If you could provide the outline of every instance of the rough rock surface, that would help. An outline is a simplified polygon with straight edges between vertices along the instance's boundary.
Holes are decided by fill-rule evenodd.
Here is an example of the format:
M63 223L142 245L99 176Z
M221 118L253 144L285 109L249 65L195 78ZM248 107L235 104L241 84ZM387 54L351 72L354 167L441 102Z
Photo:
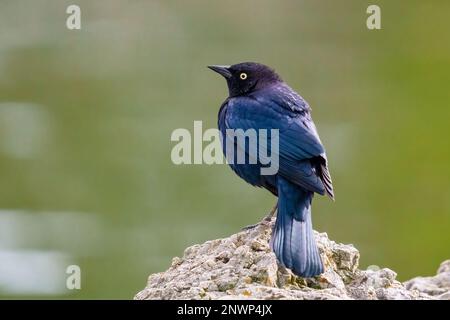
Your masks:
M450 260L447 260L442 263L437 272L437 275L432 277L417 277L410 280L404 283L406 288L410 290L417 290L428 294L438 299L450 300Z
M268 244L270 237L272 224L268 225L261 225L253 229L242 231L227 238L214 240L191 246L186 249L182 258L174 257L171 267L167 271L151 275L145 288L134 297L137 299L337 299L449 299L450 261L444 262L437 276L430 278L416 278L409 281L404 285L396 280L396 273L389 269L358 270L359 251L351 245L339 244L329 240L326 233L316 233L316 238L326 271L318 277L306 279L295 276L291 271L279 265Z

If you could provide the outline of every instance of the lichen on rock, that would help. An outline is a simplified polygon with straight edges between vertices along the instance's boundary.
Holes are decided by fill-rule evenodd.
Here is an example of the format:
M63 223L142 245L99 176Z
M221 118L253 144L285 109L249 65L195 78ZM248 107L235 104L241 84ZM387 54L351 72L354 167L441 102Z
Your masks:
M320 276L306 279L296 276L289 270L278 264L276 258L269 245L273 221L268 225L262 224L252 229L242 231L227 238L208 241L201 245L197 244L187 248L181 258L175 257L167 271L151 275L145 288L135 296L135 299L334 299L424 299L449 298L450 282L450 260L442 267L443 271L431 279L417 278L408 281L405 286L396 279L396 273L390 269L370 270L358 270L359 252L354 246L336 243L328 238L326 233L314 233L326 271Z

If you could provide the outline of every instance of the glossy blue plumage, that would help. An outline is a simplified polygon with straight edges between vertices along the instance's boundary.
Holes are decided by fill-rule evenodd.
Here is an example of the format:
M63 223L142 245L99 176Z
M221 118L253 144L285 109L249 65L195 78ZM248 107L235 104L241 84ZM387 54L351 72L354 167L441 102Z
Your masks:
M222 105L219 112L218 126L224 137L227 129L268 129L279 129L279 169L276 175L261 175L261 164L230 164L231 168L243 179L252 185L265 188L278 197L278 215L271 242L271 246L280 262L298 275L305 277L315 276L323 272L323 267L314 237L311 219L311 204L314 193L334 197L331 179L328 169L325 151L310 114L310 108L306 101L286 84L269 68L259 64L248 63L231 66L225 75L219 70L212 69L226 77L230 91L230 96ZM249 73L249 83L241 83L235 75L241 74L243 70ZM272 152L269 142L263 147ZM226 155L226 143L222 144ZM247 143L244 151L249 152Z
M224 136L226 129L268 129L279 129L279 159L280 163L279 174L283 176L288 180L306 189L323 195L326 190L324 185L319 176L314 173L313 163L309 160L318 157L326 159L325 151L310 115L310 109L308 105L301 97L284 83L274 85L259 91L253 92L247 96L240 96L227 99L220 108L218 126ZM232 169L242 178L253 185L258 186L272 185L275 181L273 177L260 175L260 165L238 164L231 164ZM271 153L270 142L266 145ZM276 189L276 185L271 186Z

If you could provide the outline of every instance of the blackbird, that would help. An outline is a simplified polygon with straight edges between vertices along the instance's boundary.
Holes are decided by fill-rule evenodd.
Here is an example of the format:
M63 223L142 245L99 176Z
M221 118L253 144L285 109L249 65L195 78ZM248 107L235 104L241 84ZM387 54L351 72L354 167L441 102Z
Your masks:
M278 159L278 171L273 174L262 174L261 168L265 166L261 161L240 163L229 161L229 165L236 174L251 185L265 188L278 197L277 203L265 221L270 220L276 210L277 216L270 243L271 247L280 263L302 277L312 277L323 273L324 269L314 236L311 217L311 206L314 193L328 196L334 200L334 193L325 150L311 116L311 110L308 104L299 94L289 87L273 69L260 63L245 62L228 66L211 65L207 67L225 77L230 95L221 105L218 116L218 125L222 138L222 146L225 156L227 152L226 147L227 131L232 130L267 130L276 129L278 134L278 148L273 148L269 142L265 147L268 153L275 152ZM231 146L250 154L250 146L232 140Z

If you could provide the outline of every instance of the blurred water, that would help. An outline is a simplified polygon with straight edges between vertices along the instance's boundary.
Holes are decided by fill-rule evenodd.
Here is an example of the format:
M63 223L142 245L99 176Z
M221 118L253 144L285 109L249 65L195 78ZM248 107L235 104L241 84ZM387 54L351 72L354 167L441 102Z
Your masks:
M64 271L67 267L69 258L65 255L59 252L35 251L4 251L0 250L0 259L2 262L0 265L0 287L5 294L18 295L37 295L41 296L48 295L63 295L69 293L65 286L66 280L66 275Z
M378 1L382 11L382 31L368 31L365 27L366 1L223 1L79 1L82 11L82 30L70 31L65 28L65 9L72 1L1 1L0 6L0 206L0 297L130 298L144 286L148 274L166 269L174 255L181 255L185 246L229 234L260 219L276 201L270 194L242 183L226 166L175 166L170 160L172 130L179 128L192 128L194 120L204 120L204 127L215 127L218 109L226 94L225 84L205 67L209 64L225 64L248 60L262 61L276 68L286 81L307 99L313 109L313 115L328 152L336 191L336 203L316 196L313 210L315 227L337 241L354 243L362 254L362 268L371 265L394 268L402 280L420 274L432 274L442 260L449 258L450 232L450 149L447 145L450 91L449 3L436 1L409 1L407 7L396 2ZM72 263L81 266L82 290L67 291L65 268Z
M2 138L0 150L12 158L30 158L44 149L44 144L49 137L48 130L50 130L50 125L48 122L47 116L43 107L34 104L20 103L0 103L0 125L2 132Z

